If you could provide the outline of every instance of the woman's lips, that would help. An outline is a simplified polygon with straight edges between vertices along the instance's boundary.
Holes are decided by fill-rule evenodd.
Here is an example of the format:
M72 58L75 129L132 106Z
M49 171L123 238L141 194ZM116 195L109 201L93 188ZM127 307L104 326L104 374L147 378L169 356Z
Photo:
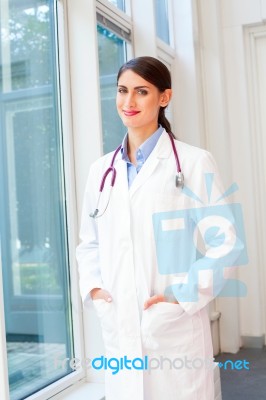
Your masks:
M132 110L131 111L123 110L123 112L125 116L130 116L128 117L133 116L134 116L138 114L140 111Z

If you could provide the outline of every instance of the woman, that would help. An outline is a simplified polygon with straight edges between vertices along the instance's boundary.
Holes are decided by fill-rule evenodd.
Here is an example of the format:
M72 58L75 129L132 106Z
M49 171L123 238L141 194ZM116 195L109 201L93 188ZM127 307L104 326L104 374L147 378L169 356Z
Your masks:
M152 57L139 57L128 62L119 69L117 80L117 108L119 115L127 129L127 133L115 158L116 179L113 189L110 194L111 173L107 178L96 212L92 213L97 205L100 184L104 173L109 167L114 153L103 156L91 166L85 194L80 236L82 241L77 250L80 276L80 284L83 300L92 300L101 322L107 357L132 359L147 357L150 368L128 368L122 366L117 374L113 374L111 369L106 370L106 400L160 400L164 398L170 400L213 400L213 354L208 316L205 305L213 299L211 274L199 274L192 286L198 290L189 299L183 291L187 276L197 267L196 252L188 252L189 267L182 272L177 264L172 270L165 266L161 237L164 233L156 228L156 217L179 210L185 211L199 207L193 196L189 197L182 190L183 182L180 172L178 185L175 184L177 166L170 137L172 128L165 116L165 110L171 99L172 94L170 73L164 64ZM222 190L213 159L208 152L175 140L174 144L177 150L186 185L204 202L207 198L205 187L205 174L215 174L213 192L218 196ZM173 262L166 242L165 264ZM181 253L183 245L177 242L172 250ZM187 229L186 235L193 234Z

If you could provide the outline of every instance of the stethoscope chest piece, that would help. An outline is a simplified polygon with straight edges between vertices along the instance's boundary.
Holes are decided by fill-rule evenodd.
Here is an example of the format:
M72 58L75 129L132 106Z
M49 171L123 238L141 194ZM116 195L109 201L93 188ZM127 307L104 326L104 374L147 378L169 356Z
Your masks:
M176 179L176 187L181 187L182 190L184 186L184 174L180 171L181 172L177 172Z

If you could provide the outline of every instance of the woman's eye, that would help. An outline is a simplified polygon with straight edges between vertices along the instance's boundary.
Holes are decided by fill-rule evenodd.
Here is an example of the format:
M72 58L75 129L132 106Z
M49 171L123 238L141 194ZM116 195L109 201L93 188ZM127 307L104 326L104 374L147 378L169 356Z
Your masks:
M126 89L122 88L118 88L117 92L118 90L118 93L126 93Z
M143 89L139 89L138 92L138 93L142 95L146 95L149 93L147 91Z

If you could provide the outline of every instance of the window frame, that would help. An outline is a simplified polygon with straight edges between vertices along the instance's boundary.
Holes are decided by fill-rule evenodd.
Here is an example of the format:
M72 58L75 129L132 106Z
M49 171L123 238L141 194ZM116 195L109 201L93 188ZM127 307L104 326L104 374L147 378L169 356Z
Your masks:
M117 7L113 4L107 0L96 0L96 8L99 7L99 8L104 7L107 12L110 13L115 13L113 14L120 16L123 20L127 15L130 19L131 13L131 0L124 0L125 6L125 11L122 10Z
M1 235L0 237L0 317L1 315L0 322L0 397L4 399L9 399L9 391L8 370L7 351L6 340L6 334L4 312L4 293L3 288L2 271L3 271L2 267L1 244Z
M72 305L72 324L74 352L75 357L81 359L85 357L84 347L83 320L82 306L79 289L79 282L75 250L78 243L77 195L76 197L75 165L74 146L71 95L71 88L70 84L71 80L69 68L69 58L67 34L68 30L67 11L66 0L56 0L57 4L57 26L58 32L57 36L58 62L58 102L61 113L61 128L63 145L64 170L65 174L64 178L66 201L66 216L68 228L67 236L69 244L68 250L69 252L69 261L70 297ZM77 372L75 381L85 378L86 375L84 371Z

